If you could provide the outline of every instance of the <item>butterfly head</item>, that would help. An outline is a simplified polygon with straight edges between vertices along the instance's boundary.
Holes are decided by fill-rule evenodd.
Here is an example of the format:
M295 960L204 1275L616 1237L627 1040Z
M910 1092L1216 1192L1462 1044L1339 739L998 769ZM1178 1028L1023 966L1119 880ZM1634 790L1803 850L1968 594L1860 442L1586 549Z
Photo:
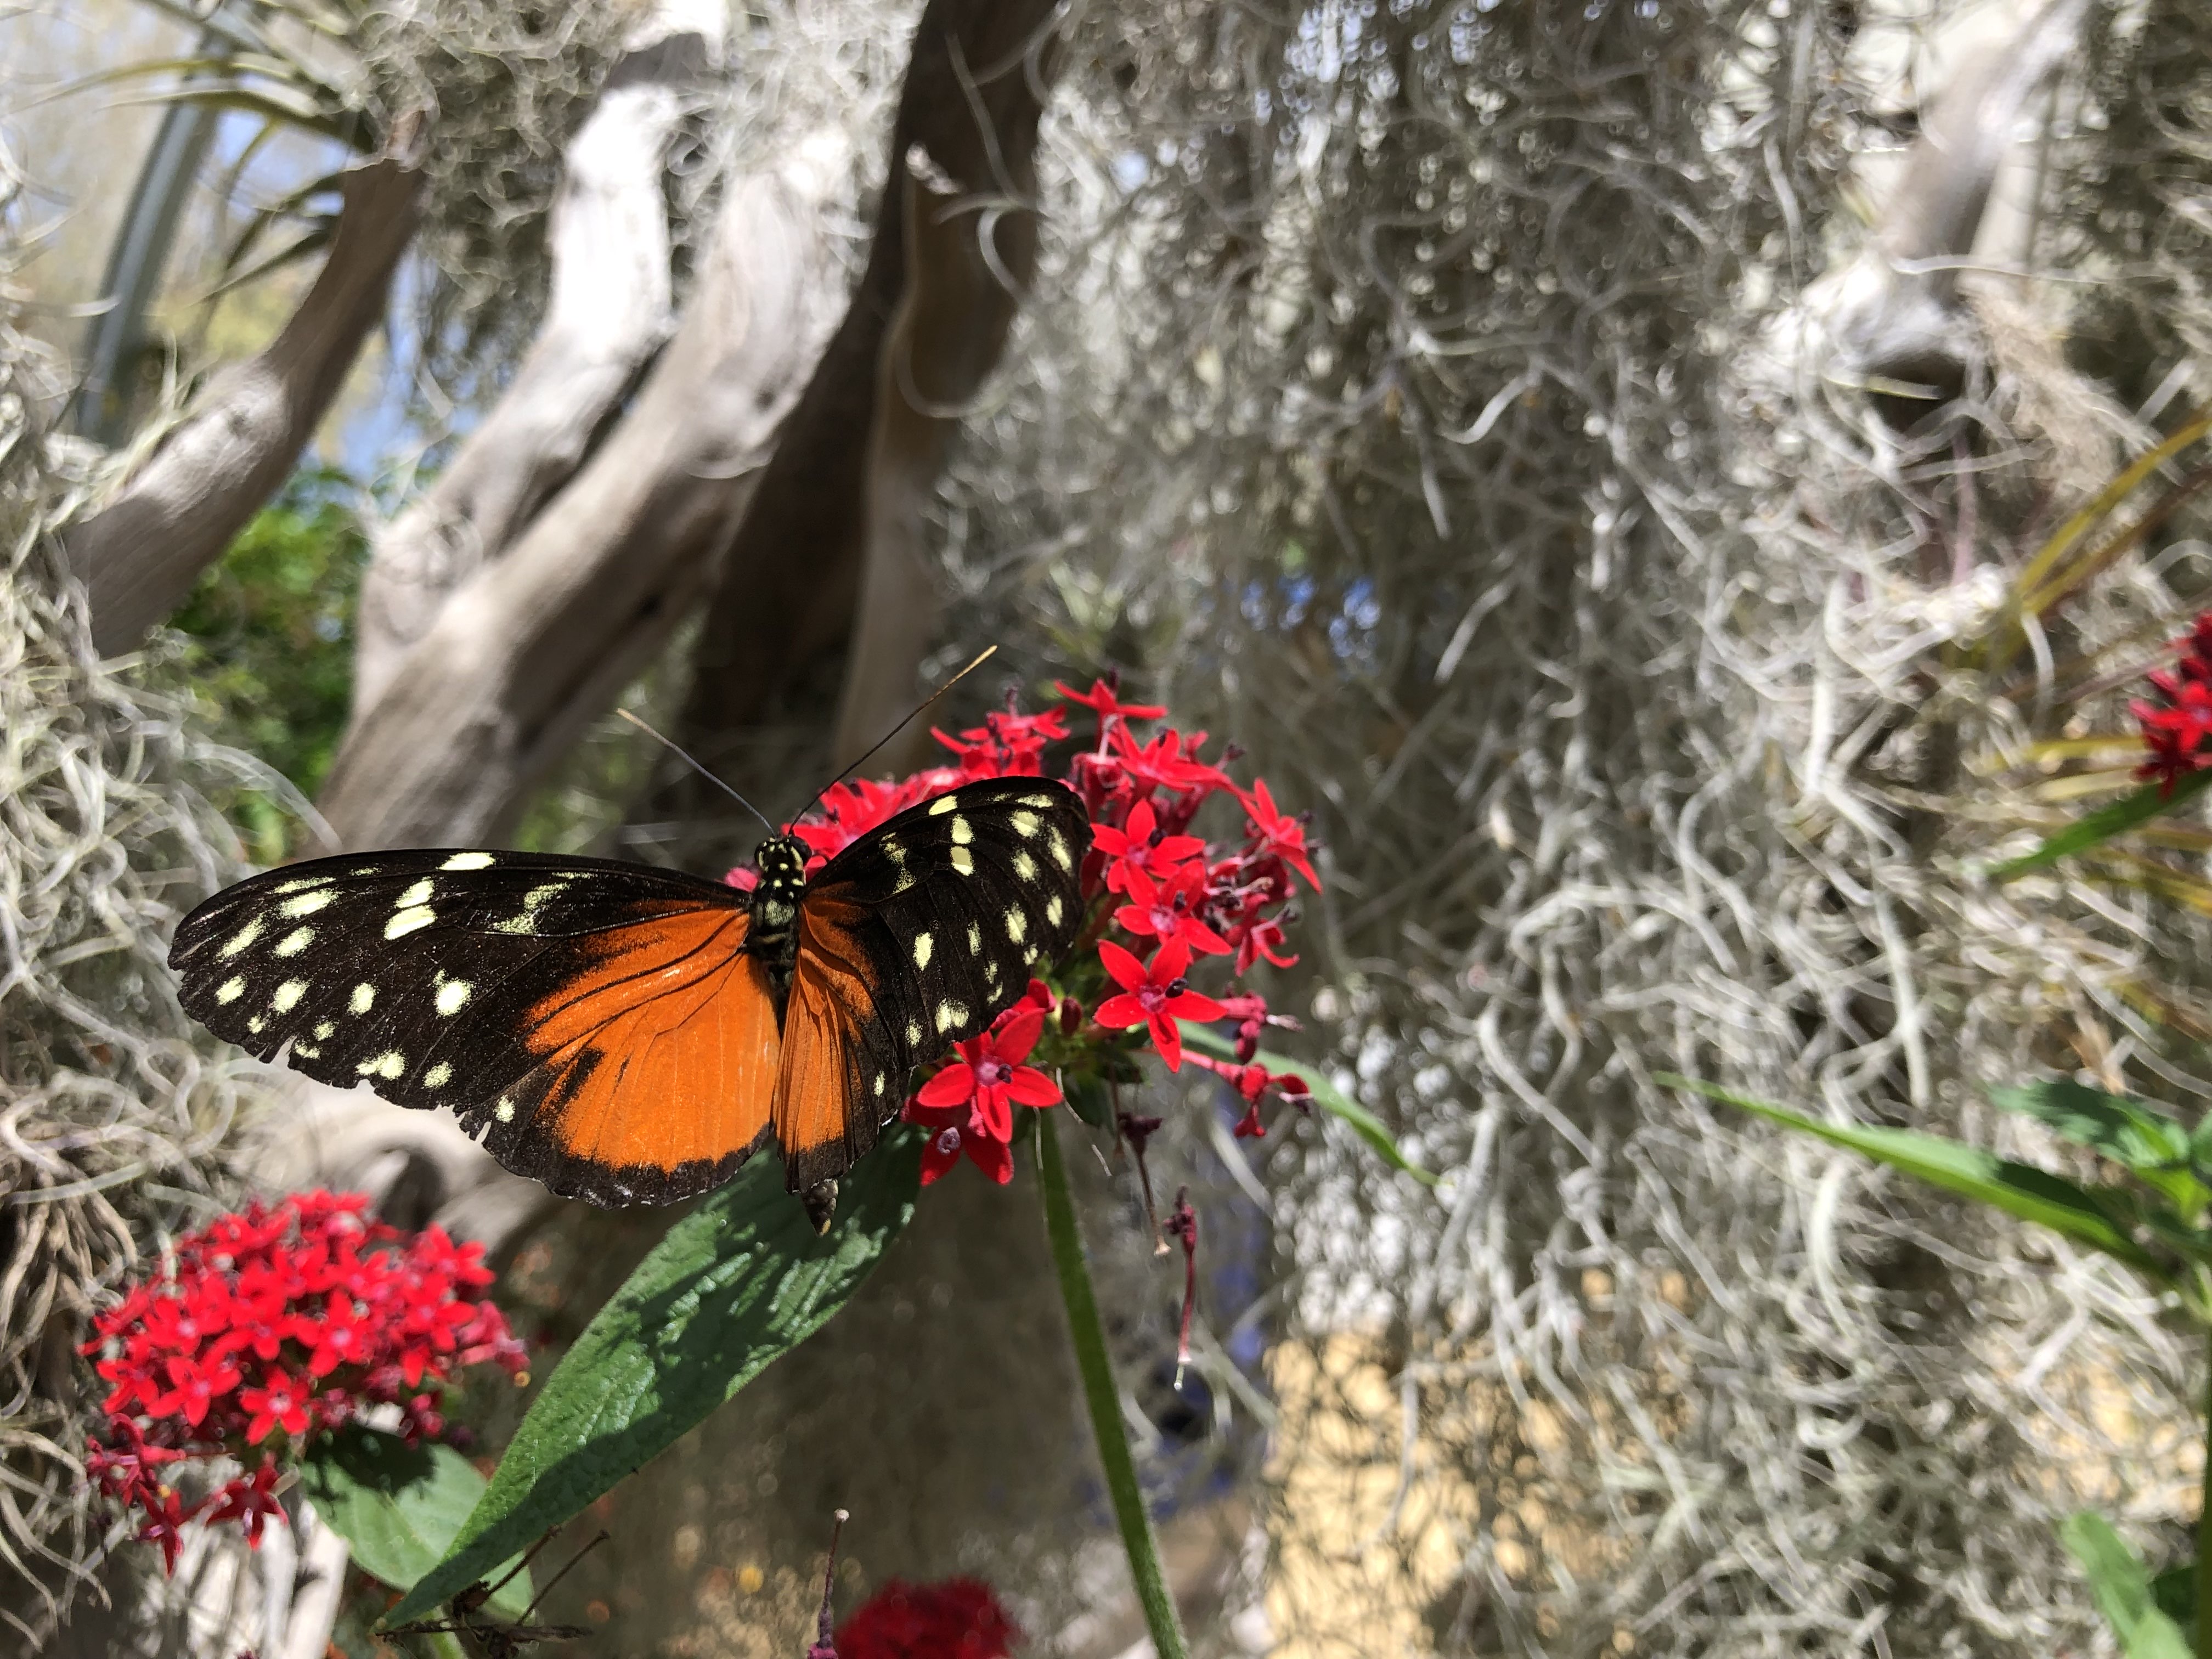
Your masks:
M754 861L759 878L755 891L774 887L781 889L794 898L805 886L805 865L809 852L805 844L796 838L780 835L769 837L758 846Z

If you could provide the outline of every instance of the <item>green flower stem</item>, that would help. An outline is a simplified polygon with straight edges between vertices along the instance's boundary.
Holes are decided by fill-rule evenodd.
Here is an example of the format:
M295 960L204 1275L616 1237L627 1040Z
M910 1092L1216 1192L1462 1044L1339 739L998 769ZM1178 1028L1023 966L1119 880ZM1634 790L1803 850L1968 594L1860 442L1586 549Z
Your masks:
M1187 1644L1163 1570L1157 1543L1122 1425L1118 1393L1058 1139L1057 1112L1038 1112L1041 1170L1048 1235L1087 1405L1111 1501L1153 1647L1159 1659L1188 1659Z
M2206 1459L2202 1478L2202 1493L2196 1567L2196 1620L2195 1650L2201 1659L2212 1659L2212 1376L2207 1376ZM2212 1332L2208 1332L2208 1351L2212 1351Z

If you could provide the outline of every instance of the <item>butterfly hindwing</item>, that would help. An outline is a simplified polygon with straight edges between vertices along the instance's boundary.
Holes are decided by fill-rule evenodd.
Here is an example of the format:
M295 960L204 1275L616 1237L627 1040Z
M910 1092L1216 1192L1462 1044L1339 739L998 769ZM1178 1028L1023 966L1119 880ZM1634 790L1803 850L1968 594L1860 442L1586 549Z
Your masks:
M794 1192L842 1173L868 1146L904 1099L911 1070L981 1031L1022 994L1036 966L1059 959L1083 925L1079 873L1091 839L1089 818L1074 793L1054 781L1016 776L968 784L900 814L838 853L810 883L799 910L799 959L787 1008L776 1127Z
M185 1006L216 1033L268 1060L289 1042L291 1065L319 1080L344 1087L366 1081L382 1097L411 1107L450 1106L503 1164L562 1193L607 1203L672 1200L725 1181L764 1136L778 1049L773 1006L759 962L742 951L748 923L744 896L716 882L635 865L522 854L440 850L356 855L283 867L226 889L180 924L171 953Z

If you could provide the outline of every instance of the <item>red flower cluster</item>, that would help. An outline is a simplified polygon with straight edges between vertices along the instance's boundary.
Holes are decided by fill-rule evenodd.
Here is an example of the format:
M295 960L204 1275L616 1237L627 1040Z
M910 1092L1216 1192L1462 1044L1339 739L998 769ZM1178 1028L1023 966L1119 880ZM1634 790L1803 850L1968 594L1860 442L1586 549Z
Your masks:
M2133 702L2132 706L2150 757L2136 770L2137 778L2159 780L2162 793L2170 793L2181 778L2212 765L2212 611L2198 616L2190 635L2176 642L2181 654L2172 671L2155 671L2147 676L2158 701Z
M1024 1637L986 1583L972 1578L957 1578L933 1584L915 1586L893 1578L854 1613L836 1630L835 1650L837 1659L1007 1659Z
M367 1218L365 1198L314 1191L222 1217L179 1242L169 1273L131 1288L120 1305L94 1321L95 1338L83 1347L110 1388L105 1436L90 1443L87 1474L109 1498L146 1516L137 1538L158 1543L172 1569L186 1521L238 1521L254 1544L276 1505L277 1460L376 1407L397 1407L399 1431L410 1442L441 1434L441 1387L459 1366L489 1361L521 1378L524 1350L481 1289L493 1279L477 1243L457 1245L438 1227L411 1236ZM159 1476L161 1467L189 1459L230 1457L244 1469L206 1498L188 1504Z
M1164 708L1122 702L1115 687L1102 680L1083 692L1059 684L1060 697L1097 716L1096 742L1071 758L1066 775L1093 820L1094 848L1082 872L1090 917L1070 962L1052 965L1062 985L1096 1003L1086 1025L1081 1002L1041 981L908 1102L904 1115L936 1131L923 1159L924 1184L938 1179L964 1155L999 1182L1012 1179L1012 1104L1044 1108L1063 1098L1058 1083L1029 1060L1053 1024L1096 1047L1129 1048L1121 1033L1134 1033L1175 1070L1187 1059L1223 1075L1247 1103L1238 1135L1263 1135L1258 1105L1268 1093L1302 1106L1310 1098L1303 1080L1253 1062L1261 1026L1291 1022L1269 1014L1259 995L1209 996L1189 983L1194 961L1221 957L1229 978L1242 976L1261 960L1291 966L1285 931L1297 878L1319 889L1303 821L1281 811L1264 781L1240 789L1218 763L1202 758L1206 736L1166 728L1141 741L1131 724L1160 720ZM956 735L934 732L953 761L894 782L840 782L790 831L824 860L894 815L961 784L996 776L1044 775L1047 747L1071 737L1064 708L1028 714L1010 706ZM1237 1064L1185 1054L1179 1020L1239 1020ZM1231 795L1242 808L1245 831L1237 843L1217 847L1191 830L1200 808L1219 794ZM732 884L749 886L750 870L731 872ZM1063 1064L1072 1057L1063 1043L1052 1058Z

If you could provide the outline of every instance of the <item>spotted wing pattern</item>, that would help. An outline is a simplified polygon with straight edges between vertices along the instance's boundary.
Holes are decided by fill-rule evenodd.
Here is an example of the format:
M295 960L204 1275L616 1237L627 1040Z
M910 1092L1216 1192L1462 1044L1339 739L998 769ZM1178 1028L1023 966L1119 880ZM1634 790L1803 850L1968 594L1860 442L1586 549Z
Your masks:
M904 1098L911 1069L982 1030L1022 994L1035 966L1057 959L1073 942L1083 923L1079 875L1091 839L1089 819L1074 793L1054 781L1017 776L971 783L907 811L845 848L814 877L799 908L797 960L785 1015L781 1073L775 1096L775 1134L786 1154L788 1187L799 1192L839 1175L871 1146Z
M451 1106L501 1163L563 1194L606 1204L674 1201L724 1182L766 1138L779 1047L774 1003L761 963L743 951L748 924L744 896L717 882L630 864L501 852L434 850L341 857L283 867L226 889L181 923L170 953L185 1008L216 1033L268 1060L289 1043L289 1063L313 1078L343 1087L367 1081L380 1096L410 1107Z

